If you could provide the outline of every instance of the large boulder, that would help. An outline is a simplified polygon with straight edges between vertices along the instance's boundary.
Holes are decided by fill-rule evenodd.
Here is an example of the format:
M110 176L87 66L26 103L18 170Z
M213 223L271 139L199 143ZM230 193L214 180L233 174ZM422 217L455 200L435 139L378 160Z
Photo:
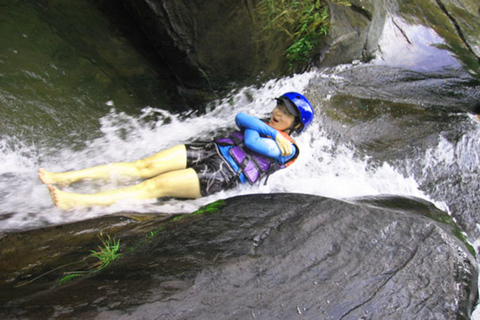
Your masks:
M150 38L161 58L166 61L183 85L185 90L224 88L234 81L241 81L258 77L263 72L268 74L281 70L285 71L286 62L284 58L284 53L286 40L277 38L275 42L269 40L259 41L260 35L266 24L259 21L256 11L257 0L237 2L192 0L188 1L167 1L161 0L139 1L123 0L124 4Z
M270 22L262 13L261 9L264 1L254 0L232 3L221 1L178 1L152 0L144 1L122 0L124 5L151 40L160 56L171 68L186 89L221 89L233 82L253 82L262 75L268 77L284 75L292 71L285 56L285 51L292 43L292 34L298 30L288 30L281 32L269 29ZM477 73L480 54L480 28L477 23L480 4L475 0L409 1L352 0L348 1L328 1L330 25L327 36L320 40L318 45L312 52L313 61L319 68L360 60L367 61L383 49L378 42L384 31L386 23L391 16L413 25L419 24L434 31L445 40L445 45L471 69ZM394 24L399 34L406 34L401 23ZM412 43L407 39L407 45ZM283 18L279 14L276 18Z
M142 221L117 216L27 232L5 234L0 241L1 307L3 318L39 319L56 317L74 319L96 318L101 319L214 319L231 318L292 319L299 316L308 319L468 319L476 300L477 286L476 264L473 252L460 231L448 216L427 202L405 198L369 198L348 202L301 194L268 194L237 197L218 202L194 214ZM122 256L102 270L89 273L61 286L57 282L63 272L85 269L90 248L95 249L94 238L100 229L121 241Z

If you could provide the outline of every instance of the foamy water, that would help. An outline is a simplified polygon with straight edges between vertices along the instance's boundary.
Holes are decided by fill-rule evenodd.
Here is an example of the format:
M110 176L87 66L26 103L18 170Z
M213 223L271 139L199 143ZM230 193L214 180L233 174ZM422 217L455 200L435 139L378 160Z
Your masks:
M81 150L73 150L66 145L54 150L50 149L38 150L34 145L12 144L3 143L0 156L4 165L0 172L5 177L0 186L4 201L0 213L4 217L0 229L22 229L44 225L66 223L122 211L178 213L194 211L200 206L222 198L252 193L291 192L311 194L336 198L345 198L385 194L413 196L430 200L428 196L419 190L418 185L412 177L405 177L387 163L373 169L369 167L366 160L355 158L355 151L347 146L335 145L322 130L321 116L312 123L312 128L296 139L301 149L301 156L294 165L271 176L268 181L268 185L244 186L197 200L157 200L142 203L125 201L106 208L81 209L65 212L53 206L46 187L37 178L37 169L42 166L51 171L68 171L113 162L131 161L151 155L160 150L188 141L193 137L209 137L214 128L225 128L234 126L234 115L241 111L262 117L268 114L275 105L274 98L288 91L308 91L308 82L319 73L312 72L269 82L259 89L244 88L227 101L219 101L203 116L192 116L183 120L165 111L147 107L140 116L135 117L115 111L115 101L105 101L113 108L109 114L99 119L102 136L91 141ZM65 190L88 193L138 182L121 180L107 182L87 181L65 188ZM320 112L321 105L321 101L315 103L316 113ZM145 119L158 119L153 123Z

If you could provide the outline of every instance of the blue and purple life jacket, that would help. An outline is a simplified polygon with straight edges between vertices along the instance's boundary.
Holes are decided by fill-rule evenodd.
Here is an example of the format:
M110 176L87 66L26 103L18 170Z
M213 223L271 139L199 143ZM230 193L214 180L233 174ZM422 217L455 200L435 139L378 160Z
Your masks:
M280 163L274 159L259 154L247 148L244 144L244 134L240 131L232 132L229 137L215 140L215 143L221 146L232 146L228 151L230 155L240 169L239 174L243 173L249 183L254 184L255 183L266 176L265 185L269 175L292 164L295 161L299 154L299 149L298 147L290 136L280 131L279 132L296 146L294 156L289 161L284 164Z

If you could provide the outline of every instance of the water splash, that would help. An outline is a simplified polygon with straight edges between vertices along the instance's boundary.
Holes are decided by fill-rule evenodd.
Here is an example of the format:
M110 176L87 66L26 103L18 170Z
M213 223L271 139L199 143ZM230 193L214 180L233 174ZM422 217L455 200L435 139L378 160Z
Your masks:
M66 213L53 206L46 188L35 176L39 166L54 171L74 170L112 162L133 161L153 154L158 151L199 137L209 138L215 128L226 128L234 126L234 115L240 111L263 117L274 108L274 98L288 91L308 91L309 81L319 75L317 71L268 82L260 88L245 87L224 100L215 102L204 115L178 116L163 110L147 107L136 117L113 109L105 116L99 119L101 136L85 143L85 148L78 150L65 145L55 150L38 150L33 146L23 146L12 149L4 145L1 150L0 161L9 165L3 167L0 183L3 203L0 214L3 218L1 229L21 229L43 225L65 223L123 211L148 212L192 212L199 207L215 200L242 194L276 192L297 192L337 198L345 198L389 193L427 198L419 189L413 177L405 177L387 163L371 169L367 160L355 158L355 150L346 145L337 145L322 129L321 117L317 117L312 124L313 130L309 130L297 139L302 152L296 163L287 170L281 171L269 178L268 185L244 186L197 200L161 200L144 203L124 201L107 208L80 209ZM89 193L134 183L139 181L121 181L104 183L86 181L65 189ZM321 108L321 101L315 101L317 111Z

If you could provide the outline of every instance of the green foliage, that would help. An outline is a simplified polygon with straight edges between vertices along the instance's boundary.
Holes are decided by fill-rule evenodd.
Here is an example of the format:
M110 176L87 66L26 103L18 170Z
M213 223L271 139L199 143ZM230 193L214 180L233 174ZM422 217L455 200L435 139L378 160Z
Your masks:
M101 243L96 250L91 250L90 255L77 263L85 261L88 258L94 258L98 260L85 271L73 271L64 273L64 277L59 280L59 284L63 284L76 278L96 272L106 267L121 256L119 252L120 246L120 241L110 237L110 235L105 236L101 231L98 237L100 239ZM169 221L172 222L182 219L191 215L196 215L206 213L217 213L225 204L225 200L219 200L201 207L196 211L190 214L180 215ZM164 231L164 226L160 227L147 233L144 239L135 246L129 249L133 251L143 244L150 242L158 233Z
M97 262L96 269L99 270L103 269L120 256L118 252L120 247L120 240L111 239L109 235L105 238L101 232L99 238L101 241L103 246L98 246L98 250L91 250L91 256L100 260Z
M219 200L201 207L196 211L191 214L194 215L205 213L217 213L224 205L225 207L225 201L223 200Z
M75 264L83 263L89 258L95 258L99 260L99 261L90 266L86 271L78 271L64 272L64 276L59 280L59 284L63 284L67 282L76 278L96 272L104 268L119 257L122 255L118 253L120 246L120 240L112 239L108 234L106 239L101 231L99 237L102 243L102 246L98 246L98 250L92 250L90 255L78 261L66 264L44 273L26 282L16 286L19 287L29 284L46 275Z
M184 218L186 216L183 214L179 215L178 215L171 219L170 222L172 222L180 220Z
M319 45L321 38L327 35L329 27L329 8L325 0L310 0L298 1L276 0L262 0L257 7L259 15L268 22L264 29L267 31L279 32L285 34L291 39L292 43L285 51L285 55L292 67L295 62L307 62L311 57L313 51ZM332 1L344 5L350 5L349 1L343 0Z
M83 274L73 272L75 273L69 273L64 276L64 277L59 280L59 284L64 284L69 281L73 279L78 277L82 277L83 275Z
M286 58L291 64L297 62L305 62L309 60L313 50L317 47L322 36L326 36L328 29L328 7L323 1L317 0L296 1L276 0L263 0L258 7L260 15L268 22L264 30L282 33L288 36L292 44L286 49L285 54Z
M89 269L85 271L79 271L65 272L64 277L59 280L59 284L63 284L76 278L96 272L101 270L106 267L115 260L121 256L118 252L120 248L120 240L113 239L108 235L105 237L101 231L99 237L102 245L98 246L97 250L91 250L89 256L81 261L81 262L85 261L88 257L98 259L98 261L89 267Z
M223 200L219 200L214 202L207 205L201 207L197 210L194 212L190 214L182 215L177 216L172 219L171 222L177 221L184 218L192 215L196 215L206 213L216 213L225 205L225 201Z
M286 50L286 57L290 62L303 61L308 61L310 57L310 53L316 48L319 43L321 37L327 35L328 27L328 6L322 5L320 1L317 1L304 8L302 13L300 22L301 24L299 28L294 35L295 42Z

